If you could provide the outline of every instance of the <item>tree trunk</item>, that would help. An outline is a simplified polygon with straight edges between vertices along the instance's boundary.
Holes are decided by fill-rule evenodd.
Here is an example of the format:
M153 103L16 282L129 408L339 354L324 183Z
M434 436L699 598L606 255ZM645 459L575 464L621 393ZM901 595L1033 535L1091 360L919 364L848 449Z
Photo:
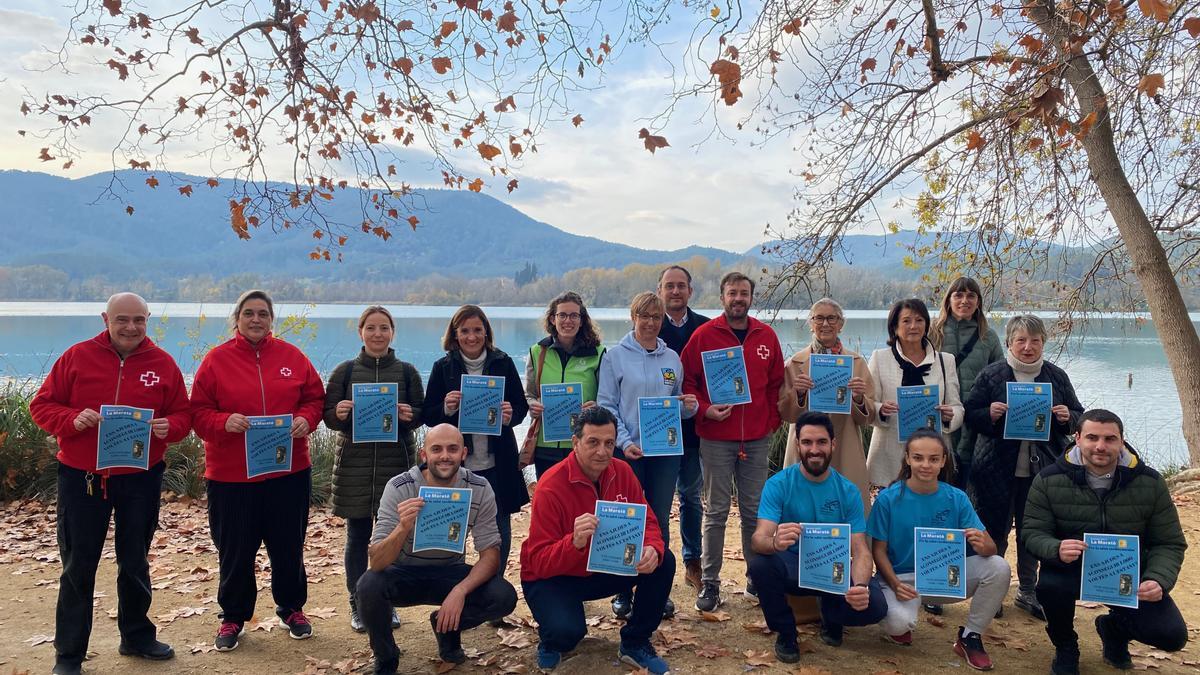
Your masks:
M1082 56L1077 56L1068 63L1064 76L1076 95L1083 117L1095 111L1098 122L1082 140L1091 173L1116 224L1149 307L1154 324L1175 380L1182 413L1182 428L1192 466L1200 466L1200 337L1192 324L1165 251L1125 173L1115 146L1106 95L1089 60ZM1037 16L1034 20L1050 35L1056 35L1053 17Z

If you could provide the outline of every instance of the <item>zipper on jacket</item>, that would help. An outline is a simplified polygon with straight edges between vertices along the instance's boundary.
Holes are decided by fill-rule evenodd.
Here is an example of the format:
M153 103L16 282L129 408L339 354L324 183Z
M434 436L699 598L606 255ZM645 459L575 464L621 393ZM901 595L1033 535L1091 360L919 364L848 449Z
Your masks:
M262 403L262 415L268 415L265 397L265 386L261 366L261 353L259 349L255 349L256 361L256 367L260 388L260 392Z
M372 444L372 465L370 495L370 501L368 504L368 509L371 515L372 523L374 523L377 509L374 507L378 457L378 441ZM375 383L379 383L379 372L380 358L375 356ZM398 418L395 423L398 424Z

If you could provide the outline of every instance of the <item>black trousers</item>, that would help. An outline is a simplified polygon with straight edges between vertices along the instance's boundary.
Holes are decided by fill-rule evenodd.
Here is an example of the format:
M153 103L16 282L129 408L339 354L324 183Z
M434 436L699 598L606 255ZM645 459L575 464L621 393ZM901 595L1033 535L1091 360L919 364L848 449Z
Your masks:
M1188 638L1188 628L1179 610L1169 594L1165 593L1159 602L1140 602L1138 609L1110 607L1110 613L1118 630L1129 640L1135 640L1164 651L1178 651L1186 645ZM1081 565L1077 563L1069 567L1043 564L1036 592L1046 616L1048 637L1056 647L1077 647L1078 637L1073 625L1080 586Z
M755 556L748 565L747 575L754 581L763 614L769 628L783 637L795 639L797 633L794 615L786 599L786 595L805 596L817 596L819 600L822 623L830 627L875 625L887 615L887 603L877 576L868 582L869 604L862 610L855 610L850 607L844 595L830 593L798 587L799 559L795 553L785 551L776 554Z
M307 577L303 562L303 552L308 520L311 489L311 468L293 474L252 483L209 481L207 486L209 522L213 541L218 550L220 579L217 598L225 621L244 623L253 616L257 592L255 569L255 558L261 545L265 544L271 567L271 589L277 612L283 616L302 609L307 599Z
M59 464L57 485L57 538L63 567L56 611L55 647L57 661L79 665L86 655L92 624L95 577L111 519L115 521L115 550L117 567L118 628L123 642L136 647L144 646L156 638L156 627L147 616L152 594L147 555L158 524L161 486L164 464L160 462L147 471L108 477L103 484L100 475L92 476L93 495L87 493L86 472Z
M440 606L449 592L469 574L472 568L463 562L441 565L392 565L379 572L368 570L360 577L357 588L357 599L360 616L368 631L371 646L376 659L375 672L380 673L394 672L397 668L400 653L393 636L391 622L392 608L422 605ZM467 595L460 619L458 632L471 629L485 622L508 616L515 608L517 597L514 587L504 579L494 576Z

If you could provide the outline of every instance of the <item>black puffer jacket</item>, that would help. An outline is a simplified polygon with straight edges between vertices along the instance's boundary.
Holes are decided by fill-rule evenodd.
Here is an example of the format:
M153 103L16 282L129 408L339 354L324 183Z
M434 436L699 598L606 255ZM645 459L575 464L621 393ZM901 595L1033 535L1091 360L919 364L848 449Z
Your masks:
M408 470L414 464L416 449L413 431L421 426L421 415L424 393L419 373L413 365L397 359L390 348L387 354L379 358L368 356L364 350L351 362L344 362L334 369L327 382L323 419L327 427L339 432L338 445L332 480L332 502L334 514L346 518L365 518L375 515L384 487L391 478ZM414 410L413 421L398 424L398 443L351 443L352 416L340 421L334 412L339 401L351 399L351 383L394 382L398 384L398 403L408 403ZM352 362L353 368L347 381L346 370Z
M1006 383L1016 381L1013 369L1005 360L988 365L981 371L964 402L966 426L978 433L971 472L969 490L980 518L989 531L1005 532L1009 529L1004 522L1011 519L1015 472L1021 441L1003 438L1004 416L994 423L989 415L991 402L1007 402ZM1070 411L1070 418L1065 424L1052 415L1050 435L1048 442L1030 442L1031 476L1054 462L1072 442L1071 436L1084 410L1065 371L1049 362L1044 362L1042 369L1033 381L1053 384L1053 405L1065 405Z

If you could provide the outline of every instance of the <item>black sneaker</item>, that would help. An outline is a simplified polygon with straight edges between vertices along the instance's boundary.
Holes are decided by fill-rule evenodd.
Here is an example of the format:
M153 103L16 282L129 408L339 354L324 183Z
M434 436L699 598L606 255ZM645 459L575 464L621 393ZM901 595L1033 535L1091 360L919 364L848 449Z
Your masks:
M820 639L827 645L833 647L840 647L843 643L843 639L844 629L842 625L836 624L827 624L823 621L821 627Z
M1113 618L1111 614L1096 616L1095 623L1098 634L1102 642L1102 652L1103 660L1111 667L1122 670L1128 670L1134 668L1128 648L1129 641L1121 635L1118 628L1113 625Z
M922 605L923 610L929 614L941 616L944 612L942 605L929 603L926 603Z
M800 659L800 654L795 637L785 637L781 635L776 638L774 649L776 658L783 663L797 663Z
M632 598L631 593L626 592L624 593L619 593L612 599L611 604L612 611L616 618L621 619L628 619L632 609Z
M715 581L705 581L696 601L695 608L702 612L712 612L722 604L719 587L719 582Z
M393 607L391 618L391 629L398 629L401 625L401 620L396 611Z
M245 634L244 624L239 622L222 621L217 635L214 642L215 647L217 651L231 651L235 649L239 646L239 638Z
M676 607L672 600L668 598L665 603L662 616L664 620L674 618L676 611Z
M757 599L758 597L756 587L751 579L747 579L747 582L745 590L745 595Z
M358 633L364 633L366 629L365 625L362 621L357 608L356 602L352 597L349 604L350 612L349 623L352 630Z
M118 651L121 655L136 656L150 660L168 660L174 658L175 652L171 646L155 639L145 644L136 646L126 644L123 640L119 645Z
M1080 652L1078 646L1064 648L1056 648L1055 655L1051 665L1051 671L1052 675L1080 675L1079 664Z
M56 662L56 663L52 670L52 675L81 675L82 672L80 664L63 662Z
M285 610L277 610L277 615L279 618L282 626L288 628L288 634L290 638L298 640L306 639L311 637L313 632L312 626L304 613L300 610L289 612Z
M1034 618L1041 621L1046 621L1044 610L1033 593L1018 593L1014 600L1014 606L1027 612Z
M438 611L433 611L429 617L437 643L439 658L445 663L463 664L467 659L465 653L461 646L461 634L458 630L443 633L437 631L437 625Z

